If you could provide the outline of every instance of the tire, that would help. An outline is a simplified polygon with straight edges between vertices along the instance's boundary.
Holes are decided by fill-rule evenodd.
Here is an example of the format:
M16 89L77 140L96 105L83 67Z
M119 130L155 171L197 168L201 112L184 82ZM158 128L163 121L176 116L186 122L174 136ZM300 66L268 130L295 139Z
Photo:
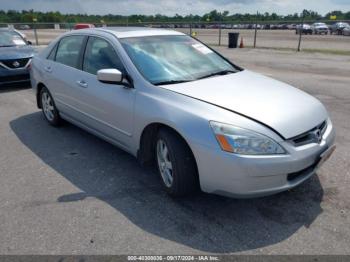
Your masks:
M185 141L176 133L169 129L163 128L159 130L155 143L155 152L156 166L162 182L162 184L168 194L175 197L188 195L197 191L198 187L198 176L196 164L193 154ZM166 148L167 153L166 155L164 145Z
M62 120L57 109L52 96L49 91L46 87L43 87L40 92L40 101L43 114L46 120L53 126L59 126L62 122Z

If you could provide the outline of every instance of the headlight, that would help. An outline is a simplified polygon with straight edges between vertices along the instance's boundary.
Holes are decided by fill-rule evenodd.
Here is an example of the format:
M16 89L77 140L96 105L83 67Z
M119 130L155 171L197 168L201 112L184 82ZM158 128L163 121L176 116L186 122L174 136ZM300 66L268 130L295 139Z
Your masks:
M245 129L222 123L211 121L210 124L213 130L217 140L222 150L233 153L247 155L266 155L281 154L285 154L286 152L279 144L270 138L261 134Z

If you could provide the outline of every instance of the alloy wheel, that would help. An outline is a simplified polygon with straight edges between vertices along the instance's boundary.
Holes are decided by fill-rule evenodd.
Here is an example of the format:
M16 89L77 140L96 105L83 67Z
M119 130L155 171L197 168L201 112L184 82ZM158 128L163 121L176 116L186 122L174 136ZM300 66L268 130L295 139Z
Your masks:
M164 183L167 187L171 187L173 182L173 172L172 163L169 157L169 151L167 146L165 142L161 139L159 139L156 146L157 156L158 167L163 181Z
M47 92L43 92L42 95L42 106L44 113L46 117L49 121L53 121L54 119L54 107L53 102L50 96Z

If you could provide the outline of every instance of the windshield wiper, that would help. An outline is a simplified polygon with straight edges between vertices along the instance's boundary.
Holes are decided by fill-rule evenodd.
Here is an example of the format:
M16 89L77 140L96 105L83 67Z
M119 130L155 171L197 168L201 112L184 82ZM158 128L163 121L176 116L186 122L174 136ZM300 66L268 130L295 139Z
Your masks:
M169 81L164 81L153 83L153 84L157 86L160 85L168 85L182 83L189 82L193 80L167 80Z
M226 75L232 73L236 73L236 71L232 70L224 70L216 72L215 72L201 77L197 79L201 79L208 78L213 76L222 75Z
M17 45L1 45L0 47L12 47Z

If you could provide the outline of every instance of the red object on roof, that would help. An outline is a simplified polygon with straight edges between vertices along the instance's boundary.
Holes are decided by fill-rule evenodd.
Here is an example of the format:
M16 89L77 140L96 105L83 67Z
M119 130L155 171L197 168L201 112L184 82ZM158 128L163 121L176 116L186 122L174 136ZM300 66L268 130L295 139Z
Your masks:
M83 23L85 24L81 23L78 23L80 24L75 24L74 26L74 30L83 29L89 28L93 28L96 27L92 24Z

